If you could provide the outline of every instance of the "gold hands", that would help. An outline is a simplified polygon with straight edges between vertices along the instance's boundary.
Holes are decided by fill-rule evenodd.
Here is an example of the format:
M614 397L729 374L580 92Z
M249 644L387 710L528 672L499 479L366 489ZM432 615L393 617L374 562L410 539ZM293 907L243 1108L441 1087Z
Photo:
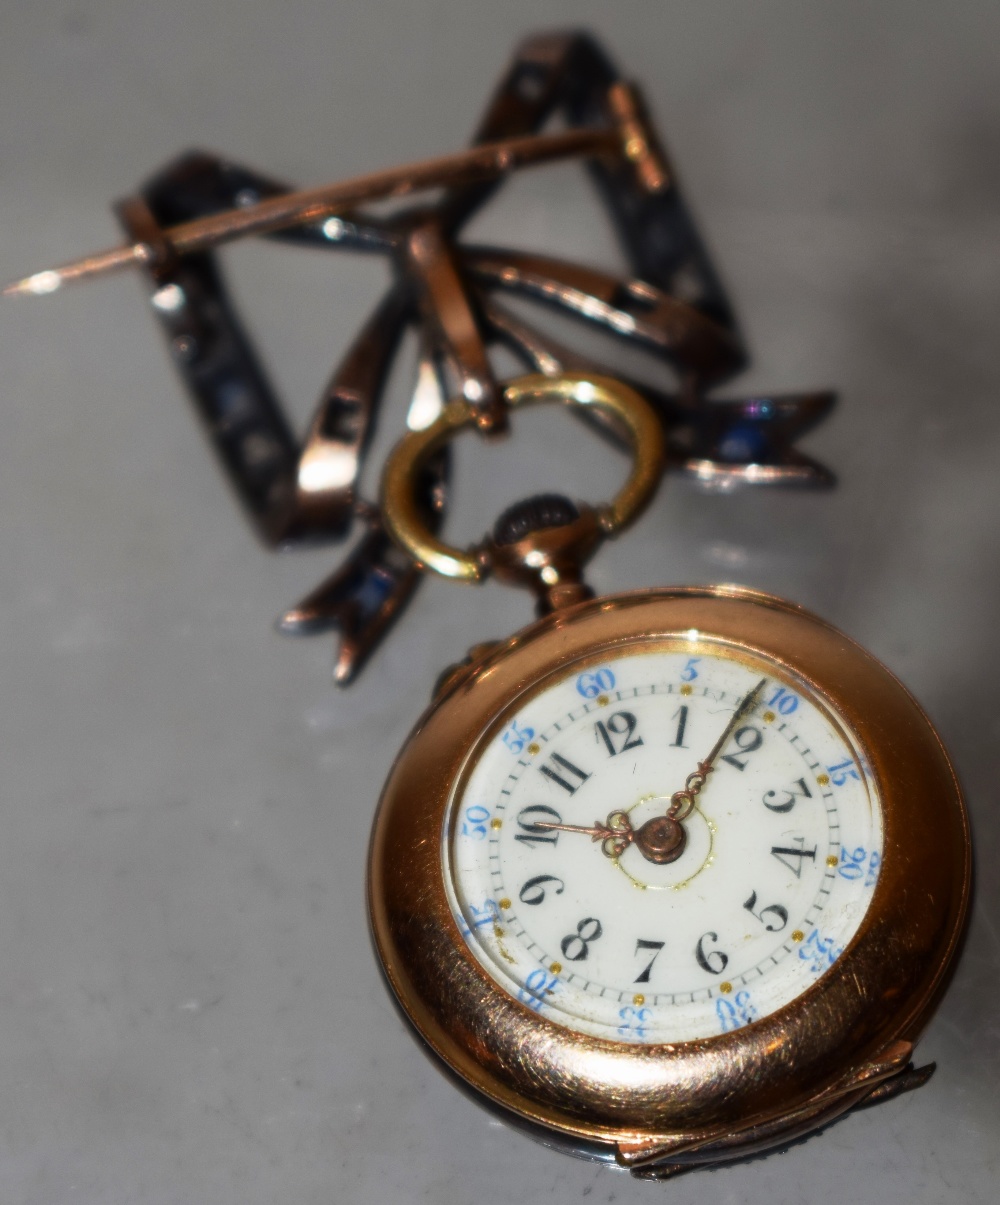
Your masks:
M605 856L613 860L619 858L633 843L645 859L659 865L675 861L683 851L686 841L686 835L680 823L667 815L655 816L635 830L626 812L617 809L610 813L604 823L597 821L590 827L543 821L533 821L533 827L579 833L590 836L592 841L601 843L601 849Z
M627 813L621 810L612 810L604 822L596 821L592 827L546 821L534 821L532 827L588 835L594 843L600 842L602 853L611 860L618 859L633 844L645 859L656 864L665 864L675 861L686 847L687 835L681 822L689 817L715 763L742 720L753 711L767 682L763 677L737 707L724 730L707 756L687 778L683 789L673 794L666 814L653 817L638 828L634 829Z
M695 805L696 797L704 787L708 776L715 767L715 763L739 724L754 709L767 682L767 678L762 678L744 698L736 709L725 729L705 759L698 763L697 769L686 778L684 788L673 795L667 813L668 819L680 822L689 816Z
M602 852L609 858L618 858L632 842L636 835L628 816L624 811L617 810L610 812L605 823L596 820L594 825L590 827L545 821L534 821L532 827L579 833L590 836L593 842L601 842Z

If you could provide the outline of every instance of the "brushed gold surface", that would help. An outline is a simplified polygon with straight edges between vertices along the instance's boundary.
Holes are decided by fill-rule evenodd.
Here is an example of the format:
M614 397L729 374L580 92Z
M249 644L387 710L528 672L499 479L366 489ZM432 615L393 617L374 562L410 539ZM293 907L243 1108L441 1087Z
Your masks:
M893 1044L915 1042L942 990L964 926L969 900L971 853L964 803L946 752L920 706L889 671L846 636L801 608L765 594L734 587L657 589L599 599L551 615L492 648L439 696L417 725L397 760L380 800L370 850L368 896L373 937L387 977L407 1017L431 1048L465 1081L497 1105L570 1141L584 1139L632 1149L685 1149L745 1141L760 1144L814 1129L864 1097ZM476 749L526 696L571 665L688 635L691 631L771 659L803 679L854 735L871 768L883 806L884 858L868 914L837 964L791 1004L742 1029L705 1040L640 1046L578 1035L537 1015L498 988L474 958L452 919L445 894L442 864L443 817Z

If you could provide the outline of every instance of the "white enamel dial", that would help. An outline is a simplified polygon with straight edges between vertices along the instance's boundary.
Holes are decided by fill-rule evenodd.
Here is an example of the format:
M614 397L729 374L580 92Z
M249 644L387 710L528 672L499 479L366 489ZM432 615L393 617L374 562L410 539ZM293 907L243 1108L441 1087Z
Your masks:
M668 1043L710 1037L764 1017L802 994L836 962L866 914L881 861L882 821L876 786L852 735L812 690L782 667L719 641L679 638L574 665L516 706L478 747L444 818L445 884L456 920L472 952L498 985L539 1014L575 1031L618 1040ZM709 755L741 705L758 685L759 692L720 751L682 826L683 836L675 861L655 863L639 834L644 823L667 814L672 798ZM607 837L627 833L625 848Z

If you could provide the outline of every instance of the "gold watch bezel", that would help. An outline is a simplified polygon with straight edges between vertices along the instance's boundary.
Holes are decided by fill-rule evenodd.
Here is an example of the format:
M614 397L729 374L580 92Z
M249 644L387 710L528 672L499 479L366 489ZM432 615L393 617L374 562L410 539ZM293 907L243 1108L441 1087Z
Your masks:
M633 1167L700 1149L745 1150L815 1128L864 1097L879 1080L899 1071L940 996L963 931L970 894L971 848L962 792L940 739L920 706L892 674L861 647L809 611L769 595L734 586L641 591L588 601L548 616L487 651L463 671L452 675L404 744L386 783L375 818L369 857L367 904L375 945L390 987L416 1032L453 1072L489 1101L567 1145L596 1144ZM805 682L855 737L870 766L883 811L883 860L868 912L840 960L802 995L768 1016L734 1032L696 1041L644 1046L583 1035L538 1015L502 990L483 969L457 928L445 893L441 826L471 753L498 718L539 683L585 657L696 633L774 661Z

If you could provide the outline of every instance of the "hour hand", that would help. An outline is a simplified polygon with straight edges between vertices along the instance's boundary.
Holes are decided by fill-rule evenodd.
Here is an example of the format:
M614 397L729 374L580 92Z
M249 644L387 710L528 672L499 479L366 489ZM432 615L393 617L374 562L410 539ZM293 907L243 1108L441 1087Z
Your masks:
M686 838L682 826L669 815L655 816L635 830L627 813L617 810L611 812L604 823L598 821L590 827L543 821L534 821L532 827L580 833L590 836L592 841L601 843L602 852L610 859L617 860L633 843L645 859L656 864L665 864L676 860L685 848Z
M600 842L602 851L609 858L619 858L635 838L635 833L628 816L624 811L617 811L610 812L605 822L596 821L591 827L544 821L534 821L532 827L578 833L590 836L593 842Z

